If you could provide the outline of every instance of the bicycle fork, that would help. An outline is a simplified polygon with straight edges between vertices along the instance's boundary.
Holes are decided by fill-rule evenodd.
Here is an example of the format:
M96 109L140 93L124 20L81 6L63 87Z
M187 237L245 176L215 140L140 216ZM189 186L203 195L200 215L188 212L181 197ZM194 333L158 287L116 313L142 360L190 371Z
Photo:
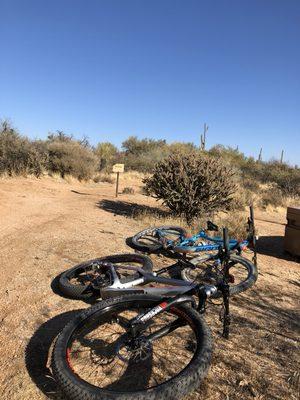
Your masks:
M228 282L225 282L222 290L223 300L224 311L223 328L223 334L222 334L225 339L229 339L229 329L231 321L230 311L229 304L229 286Z
M230 279L229 270L229 263L230 255L229 246L228 229L223 227L223 233L224 251L223 255L224 275L224 279L221 288L222 293L223 297L224 315L223 324L223 334L222 334L225 339L229 339L229 329L231 321L230 311L229 306L229 299L230 295L229 284Z

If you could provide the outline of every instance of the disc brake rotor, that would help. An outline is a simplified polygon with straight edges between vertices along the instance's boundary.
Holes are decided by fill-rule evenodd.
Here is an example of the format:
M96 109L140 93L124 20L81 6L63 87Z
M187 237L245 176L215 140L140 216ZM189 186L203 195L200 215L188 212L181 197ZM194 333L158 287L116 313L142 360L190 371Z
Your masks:
M101 266L97 266L97 268L95 268L94 274L92 280L91 278L91 282L92 286L96 289L99 289L104 287L109 286L112 284L112 280L110 272L107 270L101 271Z
M141 336L136 339L130 343L121 343L118 345L117 356L123 361L127 363L130 361L138 363L140 361L144 361L150 357L152 353L152 344L145 336Z

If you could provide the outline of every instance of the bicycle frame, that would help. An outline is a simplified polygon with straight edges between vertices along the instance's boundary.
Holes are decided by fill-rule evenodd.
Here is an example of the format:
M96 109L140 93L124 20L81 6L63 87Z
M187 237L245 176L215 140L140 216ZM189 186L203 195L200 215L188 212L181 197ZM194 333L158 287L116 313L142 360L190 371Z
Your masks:
M122 295L135 293L144 294L148 294L160 296L174 296L185 293L198 285L181 279L161 277L160 275L167 272L171 272L172 269L181 269L190 268L194 269L197 268L197 264L203 260L203 256L197 256L189 260L182 258L175 264L161 269L155 272L148 272L140 268L129 265L115 265L110 263L106 263L102 266L106 267L112 281L110 285L100 289L100 295L103 299ZM133 271L140 276L127 282L121 282L116 271L119 269L124 269ZM223 263L220 257L221 251L220 246L217 254L205 254L205 261L214 260L219 265ZM163 287L141 287L139 286L155 283L167 285ZM205 285L209 287L214 285Z
M100 294L103 299L111 297L116 297L122 295L136 293L143 294L147 294L159 296L174 296L183 294L196 287L198 285L178 279L168 278L158 276L157 273L149 273L137 267L129 266L117 266L108 263L104 266L107 268L112 280L112 284L103 288L100 288ZM140 275L139 277L129 282L123 283L120 280L116 272L117 269L129 269L134 271ZM169 286L157 287L139 287L150 283L163 284ZM164 272L164 268L161 272Z
M129 294L143 294L154 295L162 299L156 306L149 310L140 314L130 322L132 332L134 336L144 324L158 314L165 311L177 303L190 302L195 308L196 305L192 295L198 295L199 302L197 310L201 313L205 312L205 306L207 298L214 295L218 290L222 291L224 308L223 337L229 338L230 315L229 310L229 268L230 252L227 228L223 228L223 239L224 249L220 245L218 248L218 255L212 255L208 257L214 258L224 266L224 276L223 280L215 285L204 285L192 283L177 279L162 277L158 276L171 268L163 268L156 273L149 273L140 268L131 266L116 266L110 263L104 263L112 281L111 285L99 289L102 298L114 297ZM137 273L139 277L129 282L122 283L116 271L118 269L128 269ZM139 287L151 283L170 285L161 287ZM194 263L183 259L183 268L189 266L195 268ZM197 257L193 260L196 264Z
M143 294L154 295L158 297L158 304L149 310L141 313L136 317L129 321L129 329L133 338L138 336L142 332L149 321L155 316L166 311L177 304L184 303L191 303L192 307L197 309L199 313L205 313L205 308L206 300L217 292L218 288L223 291L223 286L226 291L226 284L221 283L217 286L213 285L204 285L189 283L176 279L160 277L150 273L146 272L139 268L130 266L125 267L108 264L107 267L113 279L113 284L100 290L102 298L120 296L127 294ZM121 283L116 272L118 268L124 268L134 270L142 276L128 283ZM149 337L150 342L155 340L182 326L182 322L178 319L177 323L173 323L158 331L153 333ZM172 285L162 287L136 288L137 285L144 285L148 283L158 283ZM198 306L196 306L194 295L198 295ZM228 289L225 296L229 296Z
M221 290L223 297L224 310L223 329L223 337L228 340L229 336L229 329L231 320L229 308L229 266L230 252L227 228L223 228L223 237L224 249L219 249L219 255L225 271L224 277L223 281L216 286L212 285L199 285L191 284L189 289L172 297L165 298L157 305L133 318L129 323L132 337L136 337L144 330L148 323L153 317L166 311L178 303L184 303L191 302L194 309L196 306L193 295L197 295L199 300L197 310L201 313L205 313L205 306L207 298L214 294L217 290ZM152 334L151 340L161 337L180 326L180 319L175 324L171 324ZM171 280L165 279L163 281L169 281Z

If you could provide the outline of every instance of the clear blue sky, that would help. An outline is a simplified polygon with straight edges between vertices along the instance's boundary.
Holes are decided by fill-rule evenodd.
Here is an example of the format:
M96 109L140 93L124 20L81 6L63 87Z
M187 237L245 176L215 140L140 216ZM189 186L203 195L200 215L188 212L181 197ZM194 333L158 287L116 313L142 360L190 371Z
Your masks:
M49 131L63 130L78 137L87 134L92 144L108 140L118 145L128 136L163 138L169 141L183 140L197 143L205 121L209 125L208 146L218 143L239 147L244 153L257 155L262 145L264 158L279 157L282 147L289 162L300 163L300 0L238 0L234 1L164 0L0 0L0 47L1 51L0 74L0 118L9 117L20 132L32 137L46 137Z

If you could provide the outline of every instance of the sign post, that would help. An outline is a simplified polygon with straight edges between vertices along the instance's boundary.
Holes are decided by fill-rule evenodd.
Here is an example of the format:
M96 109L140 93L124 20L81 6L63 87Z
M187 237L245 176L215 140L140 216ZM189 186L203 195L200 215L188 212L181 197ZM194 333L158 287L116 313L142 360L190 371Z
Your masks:
M113 172L116 173L117 173L116 188L115 198L116 197L118 197L119 181L119 174L124 172L124 164L116 164L114 165L113 166Z

